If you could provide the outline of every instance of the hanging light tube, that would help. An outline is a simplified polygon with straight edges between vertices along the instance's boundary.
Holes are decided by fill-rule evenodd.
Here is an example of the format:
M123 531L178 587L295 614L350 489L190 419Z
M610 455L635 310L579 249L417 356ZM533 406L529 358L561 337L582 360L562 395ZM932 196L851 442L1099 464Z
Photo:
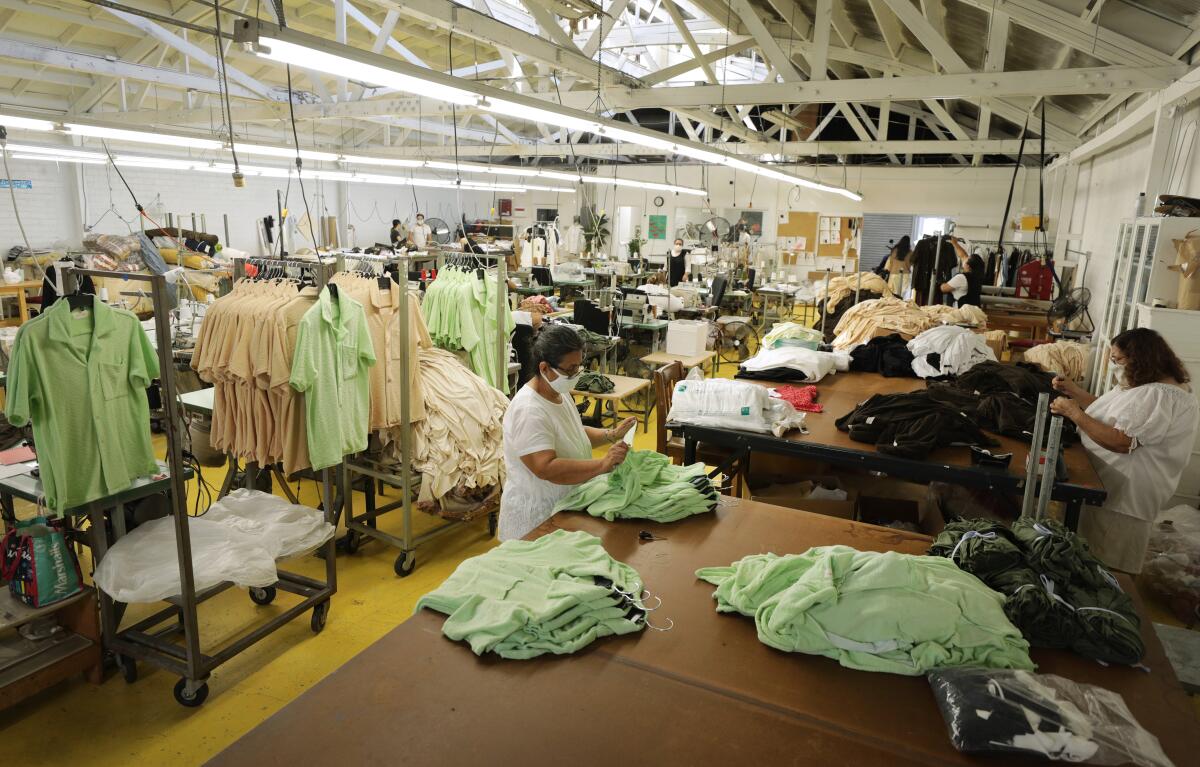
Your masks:
M138 143L142 143L201 149L218 150L223 148L222 142L216 140L154 133L72 123L68 123L63 126L73 135Z
M57 130L55 125L52 121L14 116L0 115L0 124L7 128L13 128L26 130L47 132Z

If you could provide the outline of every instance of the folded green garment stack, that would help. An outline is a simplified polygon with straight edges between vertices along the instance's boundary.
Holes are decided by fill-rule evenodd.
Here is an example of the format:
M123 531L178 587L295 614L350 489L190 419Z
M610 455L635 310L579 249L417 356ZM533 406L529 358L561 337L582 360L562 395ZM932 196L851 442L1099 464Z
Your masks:
M1122 591L1116 578L1091 554L1085 542L1055 520L1021 518L1010 529L996 523L980 520L962 520L947 525L928 552L950 558L964 570L977 575L990 587L1006 595L1005 612L1034 647L1069 648L1083 656L1107 663L1132 665L1140 662L1145 650L1140 633L1140 619L1129 596Z
M529 659L545 654L570 654L601 638L638 632L645 625L645 611L641 604L642 582L636 570L608 555L598 538L584 532L559 530L532 541L510 540L482 555L465 560L439 588L418 600L416 611L426 607L447 615L442 634L455 641L466 640L477 655L490 651L509 659Z
M582 373L573 388L577 391L588 392L598 394L604 394L612 392L615 388L615 385L611 378L601 373L591 371L587 371Z
M1029 645L1003 613L1003 597L946 559L896 553L863 552L844 546L814 547L803 554L780 556L769 554L748 556L730 566L697 570L697 577L718 586L714 594L719 612L735 612L754 617L760 641L776 649L827 656L850 668L915 676L936 668L965 665L1031 670L1035 667L1028 654Z
M643 519L664 523L715 510L718 497L716 486L706 475L704 465L699 463L684 467L673 465L665 455L652 451L630 451L623 463L611 472L596 477L576 487L555 505L555 511L580 510L609 521L620 519Z

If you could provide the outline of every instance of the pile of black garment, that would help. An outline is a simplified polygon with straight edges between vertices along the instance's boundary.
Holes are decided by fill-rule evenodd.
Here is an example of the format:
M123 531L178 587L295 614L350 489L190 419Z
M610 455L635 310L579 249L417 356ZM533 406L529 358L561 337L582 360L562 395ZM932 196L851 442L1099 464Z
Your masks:
M1053 375L1035 365L1023 363L1009 364L989 361L978 364L952 381L928 384L927 390L932 398L958 410L988 431L1030 442L1035 424L1038 395L1047 392L1052 400L1060 395L1052 386ZM1061 437L1063 445L1075 444L1080 439L1074 422L1064 419ZM1049 422L1048 418L1046 428L1048 434Z
M853 306L864 301L882 298L882 294L864 290L859 293L857 301L853 291L848 294L837 303L832 313L825 317L824 343L830 343L836 335L835 329L845 313ZM822 318L825 314L825 298L817 303L817 313L812 328L818 330L822 329Z
M1033 755L1052 760L1103 765L1136 764L1145 767L1171 767L1172 763L1163 751L1157 738L1139 725L1121 695L1093 685L1080 684L1060 676L1018 670L953 667L933 670L927 675L933 694L947 725L951 741L958 750L967 753L1003 753L1011 755Z
M912 367L914 357L907 347L907 342L899 333L873 338L865 344L855 347L850 353L851 361L849 367L850 371L879 373L886 377L915 377Z
M957 253L947 237L939 237L930 235L917 242L909 259L912 264L912 284L916 297L916 303L923 305L931 303L942 303L941 295L937 287L949 280L957 261ZM937 272L934 281L934 292L932 296L925 295L929 289L931 272Z
M1100 662L1134 665L1140 662L1145 650L1140 631L1140 619L1129 596L1124 593L1114 575L1091 554L1085 542L1055 520L1023 518L1016 520L1010 528L988 520L964 520L948 524L927 553L952 559L963 570L972 573L990 587L1006 596L1005 613L1033 647L1068 648L1083 656Z
M988 436L966 415L955 408L933 399L927 391L895 394L876 394L836 421L837 428L847 433L854 441L874 444L880 453L914 459L924 459L935 447L953 445L976 445L990 447L1000 444Z

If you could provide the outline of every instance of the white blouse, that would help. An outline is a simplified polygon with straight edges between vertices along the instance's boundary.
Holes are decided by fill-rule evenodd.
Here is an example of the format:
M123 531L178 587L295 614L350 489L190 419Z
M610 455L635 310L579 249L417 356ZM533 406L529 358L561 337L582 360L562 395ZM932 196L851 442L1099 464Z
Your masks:
M1130 388L1115 388L1097 399L1086 409L1086 413L1100 422L1118 429L1134 441L1129 453L1113 452L1101 446L1080 430L1082 442L1108 494L1104 508L1146 521L1153 521L1165 502L1173 495L1192 452L1200 419L1200 404L1191 388L1165 383L1152 383Z

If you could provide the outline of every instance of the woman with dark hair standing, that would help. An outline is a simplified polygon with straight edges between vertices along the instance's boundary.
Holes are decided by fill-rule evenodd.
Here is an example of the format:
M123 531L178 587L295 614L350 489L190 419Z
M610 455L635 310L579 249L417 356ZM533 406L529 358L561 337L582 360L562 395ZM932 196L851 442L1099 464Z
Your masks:
M941 285L940 289L942 293L951 293L960 308L966 305L981 306L982 289L986 268L980 256L968 254L957 239L950 237L950 241L957 253L962 269L961 273L952 277L949 281Z
M582 370L583 340L575 330L564 326L550 326L543 329L534 343L532 354L538 372L514 396L504 417L503 432L506 476L499 515L498 536L501 541L523 537L551 516L555 503L577 485L612 470L623 462L628 449L622 438L637 423L636 418L627 418L614 429L584 427L570 392ZM609 445L605 457L597 459L592 457L593 448Z
M910 237L905 234L891 249L884 261L880 266L880 271L886 272L889 286L899 296L902 282L907 282L908 278L904 276L910 274L912 267L912 263L909 257L911 253L911 244Z
M1055 377L1054 387L1064 395L1051 404L1052 412L1072 420L1080 430L1082 442L1108 493L1104 507L1084 509L1078 532L1087 540L1093 552L1109 567L1131 573L1140 572L1153 522L1165 502L1173 495L1192 452L1200 419L1200 408L1183 364L1162 337L1152 329L1136 328L1113 337L1109 361L1117 370L1120 385L1097 398L1069 380Z

